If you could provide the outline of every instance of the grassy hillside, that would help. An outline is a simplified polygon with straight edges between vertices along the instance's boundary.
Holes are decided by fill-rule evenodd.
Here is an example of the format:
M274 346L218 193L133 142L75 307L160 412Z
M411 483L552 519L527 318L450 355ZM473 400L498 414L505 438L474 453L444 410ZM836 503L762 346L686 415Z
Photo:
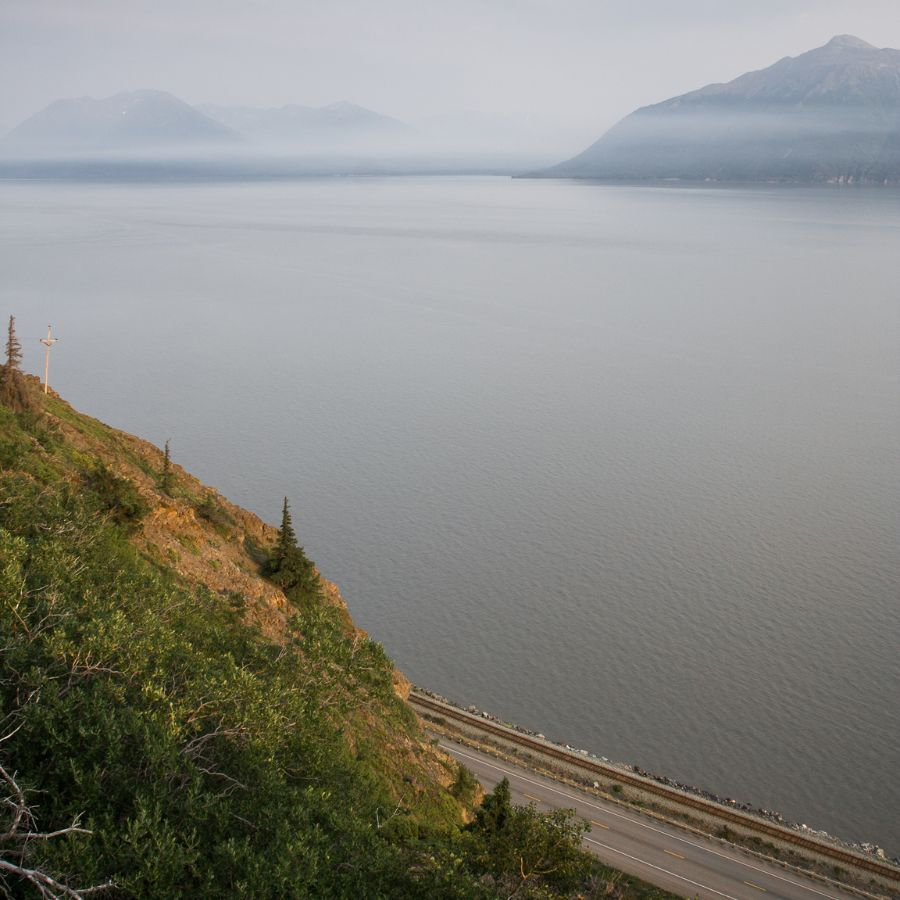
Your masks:
M273 571L271 550L279 533L173 465L167 474L161 450L77 412L58 397L40 395L32 381L24 380L26 400L0 406L0 774L7 798L0 814L0 891L16 896L75 896L74 890L104 885L104 897L364 897L623 896L634 890L626 880L614 883L580 851L580 825L565 817L514 809L493 794L476 810L481 791L470 775L436 750L403 700L406 684L379 646L354 627L336 588L316 574L299 581Z

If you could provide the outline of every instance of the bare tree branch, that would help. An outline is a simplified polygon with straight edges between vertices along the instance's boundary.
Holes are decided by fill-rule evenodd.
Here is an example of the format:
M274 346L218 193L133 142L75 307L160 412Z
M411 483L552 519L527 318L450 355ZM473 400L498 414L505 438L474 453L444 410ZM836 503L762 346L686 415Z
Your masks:
M7 812L9 819L0 835L0 891L7 895L3 873L14 876L32 885L46 900L58 900L62 898L81 898L115 886L112 882L81 889L73 888L53 876L24 864L31 841L45 841L72 834L91 835L91 831L80 826L78 816L69 827L47 832L35 831L35 818L24 792L13 775L0 764L0 784L4 784L8 793L0 804Z

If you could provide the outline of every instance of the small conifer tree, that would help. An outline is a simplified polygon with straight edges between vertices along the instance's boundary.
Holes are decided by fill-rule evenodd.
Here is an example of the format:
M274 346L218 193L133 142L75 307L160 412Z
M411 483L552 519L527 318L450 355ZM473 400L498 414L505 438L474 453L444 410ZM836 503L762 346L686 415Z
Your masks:
M277 540L272 551L270 562L276 571L280 570L283 565L298 547L297 537L293 527L289 506L288 498L286 496L283 502L282 517Z
M9 319L5 362L0 370L0 402L17 412L24 412L34 409L35 403L21 370L22 350L15 331L15 317L11 315Z
M18 340L15 329L15 317L10 314L8 328L8 334L6 346L6 369L20 371L22 356L21 344Z
M476 812L471 828L495 834L503 830L512 812L512 806L510 784L505 776L497 785L492 793L487 795L484 799L481 806Z
M303 548L299 545L293 526L288 500L285 496L283 504L281 524L276 541L271 550L263 571L265 575L281 586L284 590L301 594L314 594L318 588L318 577L313 564L307 557Z
M171 440L167 439L164 446L164 454L162 471L160 477L160 487L165 493L170 493L174 482L174 475L171 464L170 441Z

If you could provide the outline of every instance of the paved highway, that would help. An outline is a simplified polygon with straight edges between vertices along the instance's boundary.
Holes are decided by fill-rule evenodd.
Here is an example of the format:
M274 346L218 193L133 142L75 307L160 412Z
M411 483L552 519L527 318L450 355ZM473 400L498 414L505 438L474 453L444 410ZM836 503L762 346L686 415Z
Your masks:
M703 898L707 900L764 900L762 895L787 900L850 900L857 895L758 860L719 842L703 838L579 791L567 785L446 740L440 740L441 747L473 771L489 791L504 777L508 777L515 802L527 804L533 802L540 808L558 807L572 809L592 825L584 844L605 863L682 896Z

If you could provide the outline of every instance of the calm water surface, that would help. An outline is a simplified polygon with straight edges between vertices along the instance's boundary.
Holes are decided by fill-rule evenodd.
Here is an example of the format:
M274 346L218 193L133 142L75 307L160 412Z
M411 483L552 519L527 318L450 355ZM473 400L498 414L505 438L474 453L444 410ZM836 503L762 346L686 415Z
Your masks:
M570 183L447 179L337 179L279 184L162 187L4 184L0 189L0 250L5 308L16 313L30 370L41 369L38 340L50 320L63 340L54 351L52 382L76 406L160 444L170 437L176 460L271 521L288 493L305 548L342 588L358 623L382 641L411 679L567 741L900 853L900 662L898 520L900 505L900 291L900 193L875 191L642 189Z

